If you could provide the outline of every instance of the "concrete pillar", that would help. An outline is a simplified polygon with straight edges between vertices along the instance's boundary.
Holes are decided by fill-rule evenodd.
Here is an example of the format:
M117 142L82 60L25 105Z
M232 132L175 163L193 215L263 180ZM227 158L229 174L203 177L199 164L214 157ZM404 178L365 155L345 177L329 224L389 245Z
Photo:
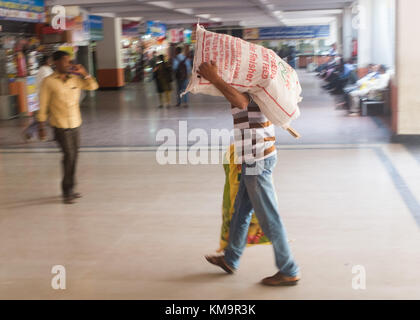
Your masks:
M351 58L352 56L352 42L353 36L352 17L353 19L352 12L352 8L346 8L343 10L342 19L342 30L343 52L343 58L346 60Z
M359 17L357 21L355 21L355 26L358 30L358 62L359 68L365 68L369 63L373 63L372 54L372 23L372 0L359 0L358 5L358 15Z
M393 69L395 66L395 0L373 0L373 5L372 18L373 22L372 27L372 42L371 46L372 50L372 58L374 63L383 64Z
M337 49L340 53L341 49L341 45L340 40L338 36L338 31L339 25L338 27L339 21L338 23L337 19L333 19L330 23L330 34L328 40L329 44L333 44L334 42L337 46Z
M395 0L358 0L359 23L355 26L358 27L358 35L359 67L363 69L368 63L383 64L390 68L394 69L395 63Z
M97 76L98 82L101 88L118 88L124 86L124 73L122 57L121 42L122 31L121 20L120 18L103 17L104 33L104 38L102 41L98 41L97 46Z
M397 2L397 8L396 31L397 35L396 46L397 50L396 55L396 76L397 106L395 111L394 109L395 123L394 131L399 135L420 135L420 97L419 93L420 83L420 69L418 65L420 54L420 43L416 40L419 38L418 23L418 12L420 12L420 1L416 0L403 0Z
M342 33L343 23L342 16L337 16L335 19L335 34L338 51L341 56L343 52L343 42ZM333 24L334 26L334 21Z

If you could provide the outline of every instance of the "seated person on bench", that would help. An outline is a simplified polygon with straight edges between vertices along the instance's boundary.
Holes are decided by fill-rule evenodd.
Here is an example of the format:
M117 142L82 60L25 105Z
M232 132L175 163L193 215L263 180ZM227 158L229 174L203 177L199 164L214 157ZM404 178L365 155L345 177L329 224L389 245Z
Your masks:
M341 94L343 93L343 89L349 80L350 76L354 69L354 64L353 66L352 61L348 61L344 62L342 59L339 67L340 68L338 68L334 78L332 78L328 84L324 86L323 87L333 94Z
M390 79L390 75L387 71L386 67L380 64L379 69L377 74L371 77L370 81L365 81L358 89L350 92L349 94L351 98L350 101L350 115L354 116L360 114L360 98L367 96L371 92L377 90L382 90L388 87Z
M318 76L324 79L328 71L336 66L336 57L334 56L329 56L328 61L324 64L320 65L316 70L318 73L319 71Z
M368 73L354 84L350 85L347 86L343 89L345 94L348 94L353 91L358 90L362 86L373 78L378 75L378 72L380 65L370 64L368 66Z

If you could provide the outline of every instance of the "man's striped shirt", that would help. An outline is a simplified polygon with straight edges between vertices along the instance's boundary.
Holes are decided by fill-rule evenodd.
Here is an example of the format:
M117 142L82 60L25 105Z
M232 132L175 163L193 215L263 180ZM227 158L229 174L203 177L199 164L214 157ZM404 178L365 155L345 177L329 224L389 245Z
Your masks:
M258 160L264 159L276 154L275 139L275 127L266 117L261 111L259 107L249 95L250 102L245 110L233 106L231 108L234 124L234 139L236 160L238 164L244 162L251 163Z

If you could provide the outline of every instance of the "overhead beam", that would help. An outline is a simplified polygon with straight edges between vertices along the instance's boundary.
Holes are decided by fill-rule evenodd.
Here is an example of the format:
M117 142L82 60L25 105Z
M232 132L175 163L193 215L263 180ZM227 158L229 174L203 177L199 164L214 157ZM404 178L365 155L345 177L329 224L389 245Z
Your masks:
M222 8L233 7L240 8L252 6L254 5L246 1L242 0L235 0L223 1L217 0L215 1L209 1L203 2L199 1L189 2L178 2L178 1L174 3L174 7L175 9L186 8L190 8L204 10L212 8L217 8L224 7Z
M163 11L161 10L157 10L157 8L155 7L135 6L111 6L109 7L95 7L89 8L89 11L93 13L99 13L112 12L116 13L133 12L149 12L154 13L154 12L158 13Z

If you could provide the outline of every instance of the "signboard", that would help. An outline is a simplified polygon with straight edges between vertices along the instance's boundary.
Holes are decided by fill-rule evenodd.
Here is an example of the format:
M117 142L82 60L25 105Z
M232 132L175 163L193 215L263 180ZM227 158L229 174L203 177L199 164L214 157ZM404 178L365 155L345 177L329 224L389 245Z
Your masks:
M264 39L306 39L321 38L325 38L329 37L330 33L330 25L316 25L314 26L287 26L264 28L259 28L259 39L263 40Z
M38 109L39 107L38 97L36 83L36 77L34 76L30 76L26 78L26 86L27 100L27 104L28 112L32 112Z
M45 21L45 17L44 0L4 0L0 2L0 19L5 20L11 20L29 22L37 23L41 23Z
M66 9L67 16L66 19L66 29L72 31L72 42L81 42L90 40L90 29L89 16L87 11L82 9L76 9L77 15L72 16L71 13L69 14L67 8ZM68 7L69 9L72 7Z
M152 21L147 21L147 29L146 34L148 34L154 37L165 37L166 35L166 25L164 24Z
M137 21L132 21L128 22L123 22L122 27L122 35L125 36L137 36L139 35L139 31L140 23Z
M171 43L179 43L184 41L184 30L182 29L172 29L168 30L168 41Z
M81 8L77 6L65 6L65 24L64 29L54 27L50 26L46 26L42 28L43 39L43 43L72 42L76 44L85 45L90 39L90 23L88 11ZM47 14L47 21L50 25L56 14L51 13L53 7L49 7Z
M192 42L192 31L188 29L184 30L184 42L188 44L191 44Z
M91 40L94 41L98 41L103 40L104 36L103 31L103 17L99 16L91 15L89 15L90 35Z
M246 40L255 39L253 40L259 39L259 29L257 28L251 28L247 29L244 29L243 34L243 39Z
M70 30L65 30L55 29L49 26L46 27L43 27L41 32L42 36L41 38L42 40L42 44L67 43L72 41L72 31Z

